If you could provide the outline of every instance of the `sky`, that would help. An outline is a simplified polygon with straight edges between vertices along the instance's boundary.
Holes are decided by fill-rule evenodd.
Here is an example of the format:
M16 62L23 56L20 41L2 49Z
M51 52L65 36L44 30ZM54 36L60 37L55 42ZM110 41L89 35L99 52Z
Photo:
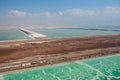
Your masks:
M0 26L14 26L18 25L23 26L36 26L43 25L53 25L62 26L60 25L66 26L70 25L75 26L120 26L120 0L0 0Z

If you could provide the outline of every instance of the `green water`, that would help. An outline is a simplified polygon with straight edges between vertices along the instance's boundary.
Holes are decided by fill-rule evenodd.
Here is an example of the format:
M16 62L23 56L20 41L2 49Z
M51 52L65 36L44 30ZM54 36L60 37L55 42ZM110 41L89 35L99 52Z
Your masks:
M45 35L49 38L62 38L69 37L84 36L88 36L103 35L116 34L120 34L120 32L110 31L102 31L88 30L74 29L31 29L31 30ZM17 30L0 30L0 41L9 40L20 40L27 39L31 39L31 38L27 36L22 32L16 29Z
M120 80L120 55L117 55L113 56L106 57L91 59L87 60L79 61L63 64L61 64L53 66L43 67L35 69L28 70L22 71L14 72L3 74L0 75L0 80ZM48 35L46 36L50 38L67 37L84 36L104 35L115 34L120 34L120 32L110 31L97 31L89 30L71 29L33 29L31 30L42 34ZM27 39L31 39L23 33L18 30L0 30L0 41L9 40L16 40Z
M18 72L8 73L0 76L1 78L1 80L120 80L120 55L113 55L115 56L111 56L105 57L97 58L86 60L78 61L64 64L60 64L53 66L43 67L31 70L27 70Z
M0 41L11 40L18 40L31 39L23 33L18 30L12 29L14 30L0 30Z
M97 31L93 30L88 30L74 29L30 29L33 31L43 34L47 35L47 37L52 38L59 38L70 37L83 36L90 36L103 35L117 34L120 34L120 32L110 31L99 31L95 30Z

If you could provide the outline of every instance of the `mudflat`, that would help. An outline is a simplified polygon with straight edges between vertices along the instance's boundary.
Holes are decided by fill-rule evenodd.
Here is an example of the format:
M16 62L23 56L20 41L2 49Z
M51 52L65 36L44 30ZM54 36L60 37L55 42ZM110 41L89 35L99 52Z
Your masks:
M120 35L107 35L105 36L97 36L79 37L65 38L41 39L31 40L19 41L1 42L0 43L0 70L1 72L14 70L27 68L30 67L42 66L47 65L51 65L59 63L71 61L85 59L96 57L98 57L108 55L120 54Z

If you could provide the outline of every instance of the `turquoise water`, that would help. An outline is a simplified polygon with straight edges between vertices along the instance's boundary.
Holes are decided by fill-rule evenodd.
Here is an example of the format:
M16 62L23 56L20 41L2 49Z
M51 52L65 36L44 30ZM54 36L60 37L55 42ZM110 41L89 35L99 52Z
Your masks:
M96 58L87 60L77 61L69 63L64 64L60 64L53 66L43 67L31 70L27 70L18 72L8 73L0 76L1 78L1 80L120 80L120 55L113 55L115 56L110 56L106 57Z
M14 30L0 30L0 41L11 40L17 40L30 39L30 38L23 33L18 30L12 29Z
M104 57L92 59L79 61L63 64L61 64L53 66L43 67L35 69L22 71L8 73L0 75L0 80L120 80L120 55L116 55L114 56ZM103 35L116 34L120 34L120 32L110 31L101 31L89 30L71 29L33 29L31 30L42 34L48 35L46 36L49 38L69 37L82 36L88 36ZM23 33L18 30L0 30L0 41L9 40L16 40L27 39L31 39Z
M110 31L102 31L88 30L74 29L30 29L33 31L43 34L47 35L48 38L60 38L69 37L84 36L88 36L103 35L116 34L120 34L120 32ZM31 39L31 38L27 36L22 32L18 30L0 30L0 41L9 40L20 40L27 39Z
M70 37L83 36L89 36L102 35L116 34L120 34L120 32L110 31L102 31L88 30L74 29L33 29L31 30L42 34L44 34L48 36L46 37L53 38L59 38Z

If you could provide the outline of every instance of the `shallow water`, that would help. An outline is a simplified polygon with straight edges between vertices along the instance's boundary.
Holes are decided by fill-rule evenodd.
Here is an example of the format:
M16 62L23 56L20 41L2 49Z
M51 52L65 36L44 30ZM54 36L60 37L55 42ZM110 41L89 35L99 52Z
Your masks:
M102 31L88 30L74 29L31 29L31 30L39 33L42 34L46 35L48 38L62 38L69 37L84 36L88 36L103 35L116 34L120 34L120 32L110 31ZM27 36L22 32L18 30L0 30L0 41L9 40L20 40L27 39L31 39L31 38Z
M30 39L32 38L30 38L23 33L18 30L12 29L14 30L0 30L0 41L13 40L25 40L28 39L26 40Z
M103 35L117 34L120 34L120 32L110 31L99 31L95 30L97 31L93 30L88 30L74 29L33 29L31 30L42 34L44 34L48 36L46 37L53 38L59 38L70 37L83 36L90 36Z
M53 66L43 67L31 70L27 70L23 71L10 73L2 75L3 79L4 80L120 80L120 55L113 55L115 56L110 56L106 57L96 58L87 60L77 61L69 63L64 64L60 64Z

